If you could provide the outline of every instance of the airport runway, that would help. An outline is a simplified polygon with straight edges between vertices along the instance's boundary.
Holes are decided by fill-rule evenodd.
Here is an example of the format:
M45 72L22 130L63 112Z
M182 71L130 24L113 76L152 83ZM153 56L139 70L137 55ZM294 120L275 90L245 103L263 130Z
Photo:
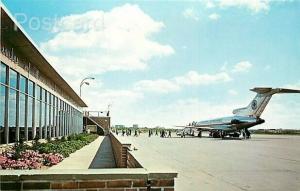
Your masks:
M162 138L155 136L148 138L145 133L139 137L127 137L138 150L133 152L134 154L144 167L151 171L171 170L179 172L179 176L175 182L175 188L179 191L219 190L238 191L266 191L273 190L280 191L284 190L289 191L300 191L300 136L296 136L252 135L252 139L248 140L226 140L206 138Z

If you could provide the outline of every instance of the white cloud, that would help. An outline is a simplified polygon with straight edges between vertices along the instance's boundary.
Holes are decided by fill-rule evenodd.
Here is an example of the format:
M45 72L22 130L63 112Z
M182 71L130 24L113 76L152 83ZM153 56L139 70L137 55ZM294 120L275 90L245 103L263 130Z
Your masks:
M266 120L266 122L260 126L256 126L255 128L259 128L272 129L272 128L279 129L279 128L286 129L299 129L299 122L300 106L299 101L293 101L289 98L294 98L295 95L288 95L286 94L281 96L277 95L274 95L274 96L266 108L263 114L262 113L262 118Z
M163 79L158 79L160 80L143 80L138 82L134 85L134 89L138 91L152 92L159 93L167 93L176 91L180 90L180 87L172 81Z
M89 91L84 92L82 97L83 97L89 107L89 110L100 110L107 107L107 105L112 104L113 108L118 111L126 112L127 108L128 107L132 104L144 98L144 96L142 93L131 90L126 90L122 89L118 90L108 89L100 89L102 90L96 89L89 89Z
M219 0L219 6L222 7L235 7L246 8L256 13L262 11L268 11L269 9L270 0Z
M161 105L150 110L146 110L142 112L139 112L139 118L136 119L137 123L148 126L153 127L158 125L173 128L177 125L185 125L193 121L205 120L229 115L232 110L232 104L228 103L218 104L211 102L202 101L198 98L188 98L184 99L179 99L171 103L172 104Z
M247 72L251 69L253 65L248 61L242 61L238 63L237 63L234 67L232 71L232 72L236 73Z
M195 9L191 8L189 8L185 9L182 13L182 14L185 18L190 19L197 21L199 20L199 16L197 11Z
M53 30L55 36L48 41L41 44L42 49L56 69L70 80L87 75L94 74L100 74L104 72L120 70L128 71L135 70L143 70L149 65L149 61L154 58L168 56L174 53L174 49L170 45L165 45L153 40L152 36L159 32L165 27L162 22L156 21L140 9L137 5L126 4L115 8L107 12L99 11L89 11L85 13L62 17L56 24Z
M238 95L238 92L236 90L230 89L229 91L228 89L228 94L234 96Z
M215 6L214 2L209 0L208 0L205 5L207 9L208 8L214 8Z
M254 13L263 12L268 12L270 8L272 5L273 4L294 2L294 0L208 0L204 1L201 1L206 8L211 9L216 7L225 8L232 7L241 8L245 8L249 10Z
M112 124L121 124L132 125L136 120L139 116L138 112L139 107L136 107L137 104L141 105L143 103L144 97L142 93L131 90L121 89L115 90L117 89L95 89L90 88L83 93L83 98L86 102L89 107L88 110L91 111L106 111L109 105L111 105L110 112L112 119Z
M191 71L186 74L182 76L176 77L175 80L179 85L208 85L226 82L231 81L232 79L226 72L222 72L214 74L199 74L199 73L195 71Z
M215 13L209 15L209 19L213 20L217 20L220 19L220 15Z
M144 92L165 93L175 92L180 90L183 86L202 86L216 84L220 83L224 83L232 80L230 76L226 72L222 72L214 74L201 74L195 71L189 71L189 72L181 76L177 76L170 79L147 80L143 80L135 83L134 86L134 90Z

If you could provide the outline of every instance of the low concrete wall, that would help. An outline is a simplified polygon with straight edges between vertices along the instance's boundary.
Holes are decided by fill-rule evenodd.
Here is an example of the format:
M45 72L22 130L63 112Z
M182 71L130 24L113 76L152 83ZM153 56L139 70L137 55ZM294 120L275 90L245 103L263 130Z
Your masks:
M130 151L131 144L123 142L119 139L112 133L110 133L110 137L114 154L116 163L118 168L142 168L142 165L138 162Z
M73 190L90 190L107 191L111 190L118 191L146 191L150 190L165 191L174 191L174 178L177 177L177 173L150 173L143 169L104 169L98 170L32 170L28 171L12 170L6 170L0 171L0 190Z
M142 166L136 159L130 151L128 151L127 154L127 167L130 168L141 168Z

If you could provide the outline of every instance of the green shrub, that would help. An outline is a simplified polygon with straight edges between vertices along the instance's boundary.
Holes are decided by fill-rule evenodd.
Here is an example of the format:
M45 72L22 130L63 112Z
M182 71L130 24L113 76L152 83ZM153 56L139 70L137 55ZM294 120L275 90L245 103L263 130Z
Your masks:
M79 134L77 135L71 135L67 138L63 136L61 140L54 140L50 142L46 143L38 143L33 145L34 149L35 150L39 151L41 153L57 153L61 154L65 157L67 157L72 153L95 140L98 136L99 135L89 134Z
M51 142L51 137L49 136L46 138L47 142Z
M64 135L61 139L61 141L67 141L66 135L65 137Z

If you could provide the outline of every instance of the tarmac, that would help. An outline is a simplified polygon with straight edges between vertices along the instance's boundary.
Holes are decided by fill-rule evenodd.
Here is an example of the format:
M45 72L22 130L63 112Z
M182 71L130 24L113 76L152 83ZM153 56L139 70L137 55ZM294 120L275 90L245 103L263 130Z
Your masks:
M138 137L123 137L132 143L132 153L147 170L152 172L166 170L178 171L179 175L175 182L175 189L179 191L219 190L238 191L280 191L284 190L293 191L300 191L300 136L268 135L252 135L252 139L247 140L231 139L218 139L191 137L181 138L177 137L171 138L161 138L157 136L148 137L147 134L142 134Z

